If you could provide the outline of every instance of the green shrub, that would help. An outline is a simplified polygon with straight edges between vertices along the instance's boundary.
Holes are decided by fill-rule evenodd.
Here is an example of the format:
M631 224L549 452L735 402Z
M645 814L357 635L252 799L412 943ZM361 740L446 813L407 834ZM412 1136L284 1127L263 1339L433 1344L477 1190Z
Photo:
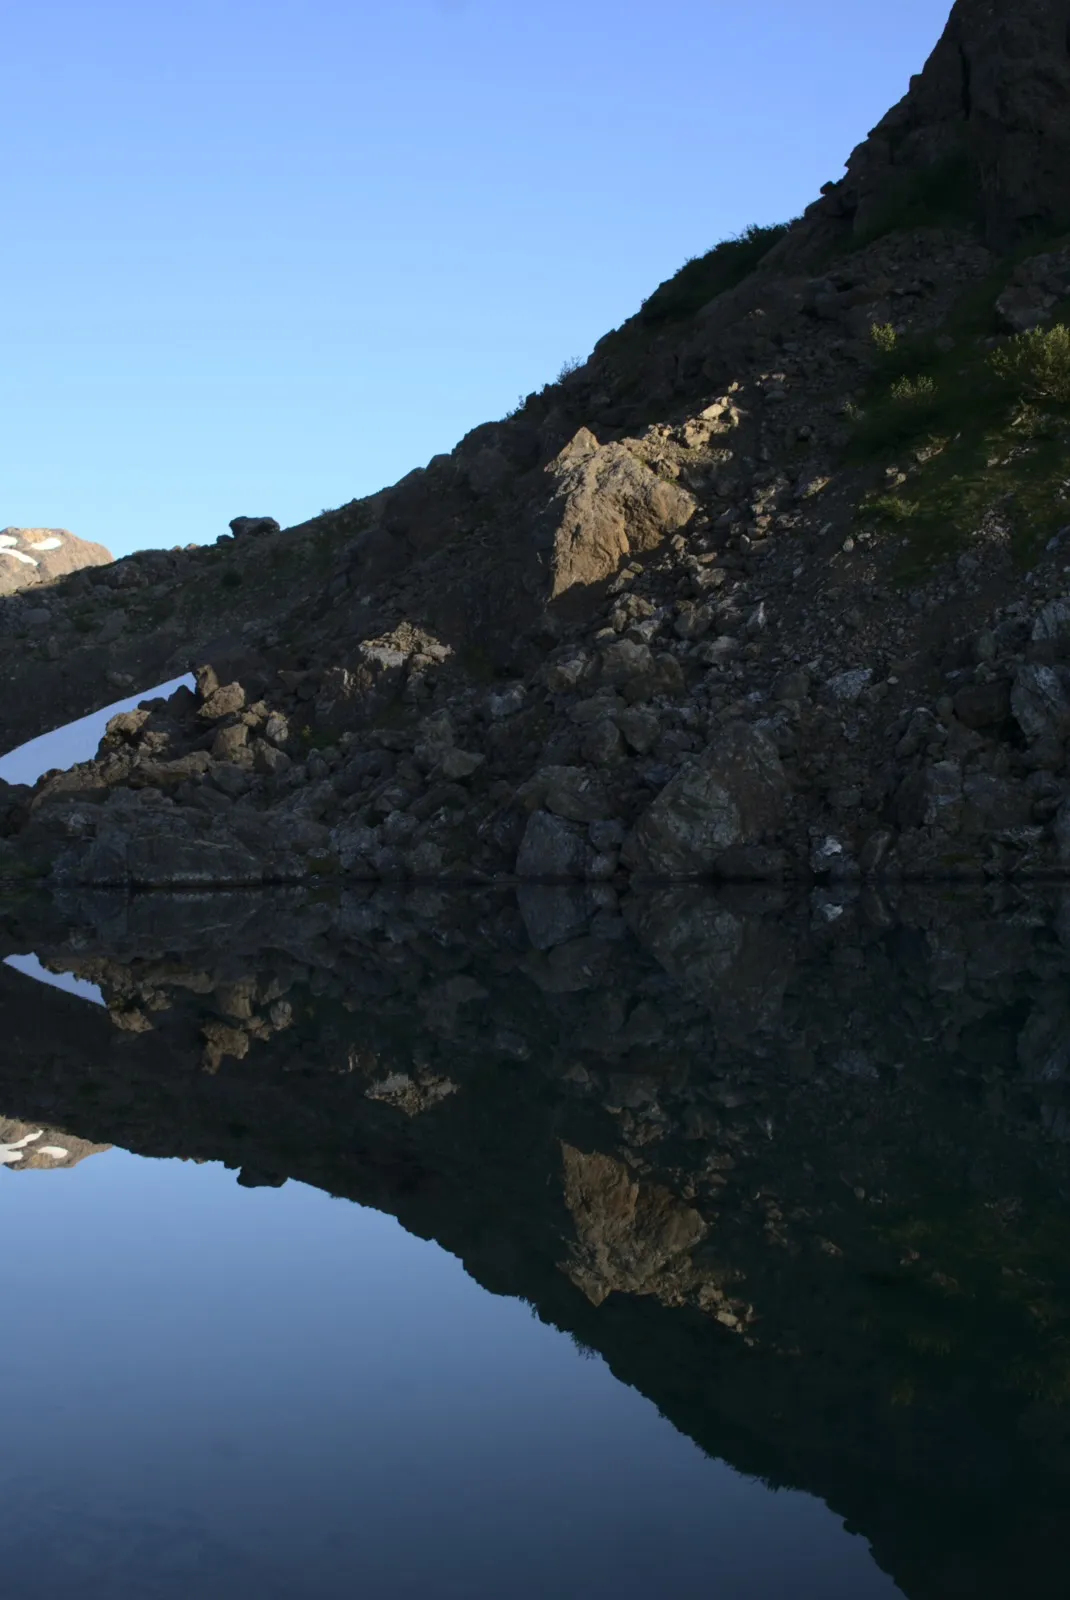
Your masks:
M703 256L692 258L671 278L662 283L643 304L639 318L648 325L683 320L693 315L712 299L743 281L777 242L787 233L790 223L765 226L752 225L737 237L724 240Z
M892 523L902 523L912 521L920 514L921 508L919 504L893 494L870 495L862 503L861 510L881 522Z
M899 335L893 324L873 324L871 328L871 336L873 344L881 355L890 356L896 349L899 342Z
M1012 388L1021 399L1070 404L1070 327L1059 324L1049 329L1036 329L1017 336L991 354L990 364L997 377Z
M935 401L937 389L934 379L928 376L922 376L915 379L903 377L892 384L890 394L893 401L903 405L928 405Z

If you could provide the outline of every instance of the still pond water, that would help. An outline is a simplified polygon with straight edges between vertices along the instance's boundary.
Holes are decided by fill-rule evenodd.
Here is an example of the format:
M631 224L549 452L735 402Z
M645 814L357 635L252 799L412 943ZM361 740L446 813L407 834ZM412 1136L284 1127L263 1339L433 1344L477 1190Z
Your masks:
M1070 1564L1070 898L1057 891L787 896L672 890L620 899L539 887L459 896L358 887L328 899L281 894L0 901L0 1218L3 1270L0 1592L46 1600L604 1600L1010 1600L1066 1600Z
M488 1295L441 1248L408 1235L393 1219L291 1182L281 1189L242 1190L222 1167L146 1160L112 1149L68 1170L6 1173L0 1198L8 1313L3 1322L5 1451L0 1469L0 1517L7 1593L128 1600L281 1596L311 1600L651 1596L873 1600L898 1593L866 1549L819 1500L798 1492L776 1493L705 1456L637 1393L519 1301Z

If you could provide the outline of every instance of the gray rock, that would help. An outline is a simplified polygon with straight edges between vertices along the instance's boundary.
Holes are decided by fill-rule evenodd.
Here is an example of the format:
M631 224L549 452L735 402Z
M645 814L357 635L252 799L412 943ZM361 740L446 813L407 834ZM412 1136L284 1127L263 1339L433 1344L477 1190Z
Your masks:
M596 851L603 852L618 850L623 845L627 830L618 819L596 820L589 825L588 836L592 845Z
M585 877L590 854L584 830L560 816L538 809L529 816L516 861L516 874L523 878L557 878L579 880Z
M254 768L257 773L266 776L278 776L290 769L293 765L290 757L286 752L263 740L255 740L253 746L254 758Z
M1048 602L1038 614L1034 622L1031 637L1034 643L1048 642L1053 644L1061 654L1070 644L1070 597L1061 597Z
M351 819L337 825L330 833L330 847L336 856L343 871L352 872L359 868L366 867L379 847L378 831Z
M825 687L828 694L836 703L843 705L854 705L872 681L873 673L870 668L855 668L833 676L827 682Z
M955 761L941 761L908 776L900 786L896 798L896 815L900 826L906 828L939 827L946 831L954 831L960 823L963 793L962 768Z
M1056 814L1053 825L1053 836L1060 865L1070 868L1070 798L1062 802Z
M189 888L231 885L257 885L265 881L265 860L233 841L181 837L165 826L135 830L113 829L97 839L74 874L79 882L137 888Z
M1011 713L1010 686L1007 681L998 680L988 683L971 685L961 690L954 696L953 705L955 714L965 727L977 731L998 727L1007 721Z
M1048 666L1028 663L1019 667L1011 691L1011 707L1014 717L1026 738L1034 741L1046 736L1064 734L1070 726L1070 705L1063 682L1056 670Z
M625 751L624 739L616 722L609 718L604 718L588 728L581 745L581 752L585 760L597 767L609 766L617 763L624 757Z
M772 699L791 703L804 701L808 696L810 691L810 675L801 669L784 673L775 681L772 691Z
M568 693L577 689L590 670L590 658L583 650L573 649L561 657L546 663L542 670L542 679L546 687L553 693Z
M444 751L440 763L441 776L448 782L460 781L473 775L486 760L482 754L452 748Z
M487 697L486 708L487 716L492 721L500 721L515 715L522 710L525 704L527 691L522 683L516 683L503 690L492 693Z
M1032 796L1020 785L986 773L974 773L965 778L962 787L964 806L962 831L972 834L996 833L1029 825L1032 817Z
M531 944L536 951L546 951L568 943L586 931L592 910L588 892L582 886L556 886L525 881L517 886L517 905Z
M540 806L559 817L575 822L587 823L609 817L610 810L605 790L600 780L586 768L555 765L542 768L518 792L519 797L529 805Z
M617 721L620 731L630 748L640 755L646 755L653 749L661 735L661 722L655 712L635 705L618 715Z
M281 532L280 525L275 518L264 516L240 516L231 520L229 524L230 529L235 538L259 536Z
M742 844L760 843L763 835L776 829L783 819L788 787L775 745L762 730L738 722L725 727L703 755L671 781L642 816L624 846L623 860L636 871L668 876L689 876L710 873L719 854Z

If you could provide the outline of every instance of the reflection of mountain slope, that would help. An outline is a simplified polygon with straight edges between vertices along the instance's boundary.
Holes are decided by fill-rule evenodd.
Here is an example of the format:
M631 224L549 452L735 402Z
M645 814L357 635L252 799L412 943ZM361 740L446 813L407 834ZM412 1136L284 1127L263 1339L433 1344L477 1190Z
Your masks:
M14 1171L67 1169L77 1165L88 1157L106 1151L110 1146L91 1143L44 1125L24 1123L0 1116L0 1165Z
M257 1183L292 1177L396 1214L406 1227L449 1248L490 1291L521 1296L591 1346L706 1449L744 1470L821 1495L873 1542L878 1557L912 1598L1061 1594L1060 1544L1070 1473L1070 1430L1058 1403L1067 1391L1068 1266L1062 1046L1067 959L1046 909L1021 905L1005 916L933 899L901 908L897 923L878 902L815 906L673 894L626 906L624 921L596 906L579 936L536 952L510 899L370 896L334 907L254 896L96 907L94 923L68 933L45 908L23 910L14 938L102 985L115 1017L0 971L0 1013L9 1047L0 1074L0 1098L11 1111L152 1155L223 1160Z

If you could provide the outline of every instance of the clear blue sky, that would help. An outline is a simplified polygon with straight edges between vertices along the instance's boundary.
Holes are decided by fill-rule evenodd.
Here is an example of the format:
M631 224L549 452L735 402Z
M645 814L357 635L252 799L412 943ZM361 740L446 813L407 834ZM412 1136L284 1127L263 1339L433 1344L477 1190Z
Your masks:
M236 513L273 514L287 524L392 481L555 375L564 359L583 355L686 258L752 221L774 221L800 211L905 86L939 36L950 0L809 0L547 0L535 7L499 0L40 0L7 7L3 31L5 139L0 523L64 525L121 553L145 545L211 541Z

